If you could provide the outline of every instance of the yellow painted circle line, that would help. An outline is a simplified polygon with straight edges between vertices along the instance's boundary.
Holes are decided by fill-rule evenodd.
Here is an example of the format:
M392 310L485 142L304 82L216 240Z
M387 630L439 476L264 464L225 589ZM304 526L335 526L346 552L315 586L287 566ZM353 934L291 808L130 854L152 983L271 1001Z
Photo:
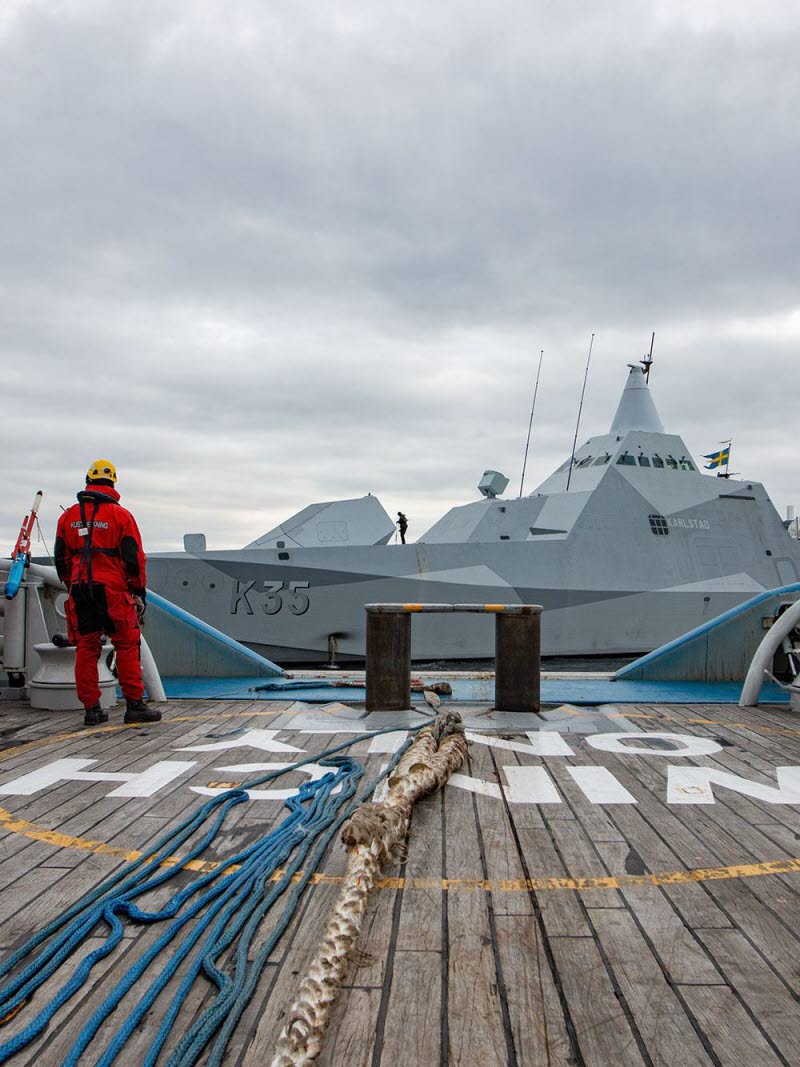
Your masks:
M462 879L436 879L391 877L380 880L375 886L382 889L403 890L483 891L497 893L560 890L584 891L609 889L613 890L676 885L800 872L800 859L794 858L744 865L645 874L582 878L556 877L508 880ZM59 847L119 858L130 863L144 855L141 851L112 846L107 843L60 833L19 818L0 807L0 827L11 833ZM163 860L162 867L182 866L186 869L206 873L225 866L224 862L190 861L183 863L177 855ZM343 878L317 872L311 878L312 884L341 884ZM284 873L278 870L271 880L278 881ZM298 872L294 881L299 880L303 872ZM230 871L238 869L234 864Z

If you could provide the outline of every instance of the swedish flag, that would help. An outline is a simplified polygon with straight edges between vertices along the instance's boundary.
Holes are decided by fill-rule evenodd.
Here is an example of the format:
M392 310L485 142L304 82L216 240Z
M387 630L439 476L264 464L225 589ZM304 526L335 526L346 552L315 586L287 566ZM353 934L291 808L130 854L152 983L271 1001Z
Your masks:
M715 469L721 466L729 464L730 448L729 446L715 453L706 455L703 457L711 460L710 464L705 465L705 469Z

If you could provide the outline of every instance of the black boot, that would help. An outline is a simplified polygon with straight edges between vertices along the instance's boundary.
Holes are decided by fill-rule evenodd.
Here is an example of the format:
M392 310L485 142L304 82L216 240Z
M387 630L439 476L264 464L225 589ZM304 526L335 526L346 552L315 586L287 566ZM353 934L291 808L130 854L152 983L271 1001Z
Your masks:
M124 718L125 724L157 722L161 720L162 716L160 711L149 707L142 699L134 700L126 699L127 709Z
M108 714L102 708L99 702L85 709L84 726L96 726L108 721Z

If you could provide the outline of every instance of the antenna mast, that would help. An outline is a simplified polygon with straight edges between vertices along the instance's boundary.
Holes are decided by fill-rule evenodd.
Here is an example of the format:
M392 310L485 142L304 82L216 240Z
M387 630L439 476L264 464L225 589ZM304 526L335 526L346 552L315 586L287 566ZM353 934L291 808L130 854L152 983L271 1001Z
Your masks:
M655 333L653 330L651 340L651 344L649 354L644 359L640 360L643 370L645 380L649 385L649 378L650 372L653 362L653 352Z
M592 332L590 343L579 409L569 468L566 491L568 491L570 485L575 453L585 394L595 334Z
M531 410L525 450L519 495L520 498L523 492L524 481L533 419L538 391L543 355L543 350L541 350L536 379Z

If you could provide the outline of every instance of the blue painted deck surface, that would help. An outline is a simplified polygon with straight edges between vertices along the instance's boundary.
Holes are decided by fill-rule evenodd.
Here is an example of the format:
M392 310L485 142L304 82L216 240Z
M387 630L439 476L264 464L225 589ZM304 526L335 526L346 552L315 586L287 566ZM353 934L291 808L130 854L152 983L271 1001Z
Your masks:
M582 678L542 680L541 701L548 704L568 703L580 706L603 704L738 704L742 684L735 682L614 681L603 679L595 680ZM315 680L307 681L276 679L264 690L265 678L190 678L175 677L162 679L168 699L224 699L297 700L307 703L327 703L335 700L344 703L364 703L365 688L322 684ZM453 689L453 700L472 703L493 702L494 682L486 679L455 679L450 682ZM761 697L763 703L789 704L789 694L772 683L765 683ZM412 701L425 702L421 693L412 693Z

